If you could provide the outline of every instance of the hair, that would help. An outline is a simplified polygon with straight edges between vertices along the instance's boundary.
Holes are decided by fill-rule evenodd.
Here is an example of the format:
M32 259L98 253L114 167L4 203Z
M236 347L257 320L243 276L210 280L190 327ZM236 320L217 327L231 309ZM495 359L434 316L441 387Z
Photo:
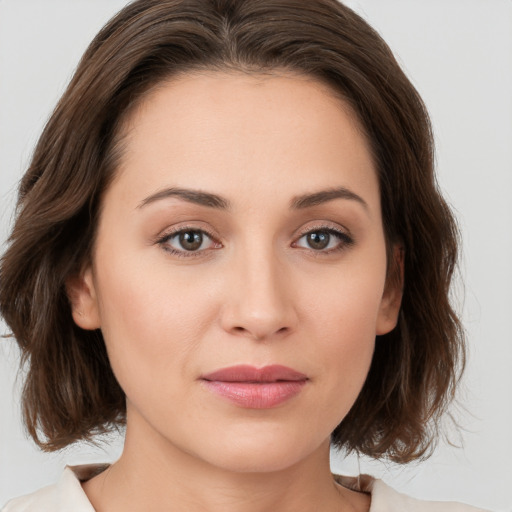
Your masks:
M78 440L89 440L125 423L125 396L111 370L101 331L81 330L73 321L65 283L90 262L103 195L114 175L122 152L118 137L128 114L157 85L178 75L196 70L240 71L249 73L286 72L303 74L327 84L353 109L371 146L380 185L383 225L388 248L399 242L403 255L403 298L397 327L388 334L378 337L368 377L352 409L331 435L334 447L403 463L427 456L440 435L440 418L452 400L464 363L464 333L449 300L450 283L457 261L458 232L450 210L438 190L434 173L434 148L429 118L422 100L397 63L387 44L362 18L336 0L136 0L125 7L97 35L84 54L69 85L52 114L36 146L31 163L21 181L15 221L7 249L0 262L0 311L22 351L21 365L27 368L22 399L26 429L43 451L58 450Z

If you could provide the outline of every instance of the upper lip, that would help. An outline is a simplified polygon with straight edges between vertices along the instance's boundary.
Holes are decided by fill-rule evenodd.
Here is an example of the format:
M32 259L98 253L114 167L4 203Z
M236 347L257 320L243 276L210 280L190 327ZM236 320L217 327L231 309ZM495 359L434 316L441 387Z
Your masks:
M307 376L304 374L288 367L280 365L271 365L259 368L248 365L238 365L236 366L228 367L217 370L202 376L203 380L213 381L234 382L252 382L261 383L283 381L300 381L307 380Z

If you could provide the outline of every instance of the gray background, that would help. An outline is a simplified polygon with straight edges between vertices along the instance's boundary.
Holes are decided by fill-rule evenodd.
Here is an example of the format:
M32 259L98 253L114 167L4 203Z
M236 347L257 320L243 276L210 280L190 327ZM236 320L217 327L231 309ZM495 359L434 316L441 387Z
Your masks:
M499 511L512 511L508 487L512 482L512 443L510 437L512 421L512 337L509 326L512 304L512 0L355 0L346 2L364 16L384 36L424 98L433 118L438 150L439 180L458 216L463 233L464 249L461 271L464 287L458 283L458 298L470 344L470 359L460 398L461 406L454 411L464 430L451 437L464 443L462 450L443 443L429 461L404 468L362 459L333 457L333 470L346 473L365 472L379 476L395 487L418 497L464 501ZM119 0L0 0L0 240L5 240L12 218L16 187L43 124L70 77L84 48L107 19L127 2ZM16 381L17 350L9 339L0 341L0 506L9 498L56 481L65 464L111 460L120 453L120 439L110 439L105 450L80 445L56 454L41 454L24 435L19 417L19 385ZM7 330L0 324L2 334Z

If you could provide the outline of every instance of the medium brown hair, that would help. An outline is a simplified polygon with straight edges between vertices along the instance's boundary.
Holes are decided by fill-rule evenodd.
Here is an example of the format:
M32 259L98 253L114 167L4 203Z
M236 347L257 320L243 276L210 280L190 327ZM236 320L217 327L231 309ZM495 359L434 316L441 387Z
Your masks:
M358 117L371 146L379 178L384 229L388 247L397 242L403 247L404 285L399 324L391 333L378 338L370 372L357 401L331 436L334 446L404 463L427 454L437 436L440 417L451 400L464 360L463 332L447 297L457 257L457 230L451 214L437 188L433 168L433 145L430 122L423 103L380 36L358 14L334 0L138 0L128 5L103 28L86 51L70 83L40 137L30 165L21 182L15 225L0 267L0 310L18 343L28 369L23 392L24 419L31 437L45 450L57 450L77 440L87 440L125 421L125 396L111 371L101 331L84 331L73 323L65 283L89 262L103 194L111 180L120 156L117 136L128 113L152 87L176 75L197 69L230 70L259 73L281 70L304 74L326 83L350 105Z

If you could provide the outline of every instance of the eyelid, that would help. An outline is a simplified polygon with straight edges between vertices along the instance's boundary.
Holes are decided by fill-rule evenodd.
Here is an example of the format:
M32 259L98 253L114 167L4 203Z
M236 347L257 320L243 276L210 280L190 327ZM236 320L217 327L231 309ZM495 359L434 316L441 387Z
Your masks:
M354 238L352 234L349 229L336 223L329 221L318 221L312 224L308 224L304 226L299 229L297 235L297 239L309 233L317 231L327 231L334 232L352 239Z

